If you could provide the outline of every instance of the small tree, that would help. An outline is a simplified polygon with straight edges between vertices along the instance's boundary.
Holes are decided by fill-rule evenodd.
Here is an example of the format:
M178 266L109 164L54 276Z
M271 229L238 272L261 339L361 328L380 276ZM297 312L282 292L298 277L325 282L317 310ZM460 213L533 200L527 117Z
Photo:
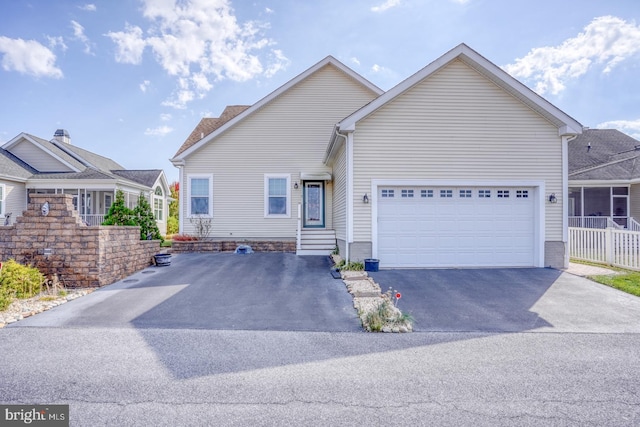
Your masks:
M167 219L167 234L174 234L178 233L179 229L179 182L175 181L169 185L171 196L174 200L169 203L169 215Z
M135 226L136 224L134 220L134 212L125 205L123 190L117 190L115 200L111 206L102 224L103 225L130 226Z
M138 200L138 204L133 211L136 225L140 226L141 240L146 240L150 234L153 240L163 240L159 230L153 213L150 205L147 199L141 191Z

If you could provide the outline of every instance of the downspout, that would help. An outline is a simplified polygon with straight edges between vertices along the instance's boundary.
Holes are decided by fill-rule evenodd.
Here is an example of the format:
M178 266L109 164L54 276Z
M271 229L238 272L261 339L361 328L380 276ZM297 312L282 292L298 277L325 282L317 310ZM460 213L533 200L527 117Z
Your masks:
M349 144L347 136L340 133L336 127L335 132L336 136L344 138L345 142L345 158L346 176L345 217L345 256L344 261L349 262L350 245L349 244L350 227L349 226L349 217L351 212L349 200L351 199L350 177L351 174L350 167Z
M568 136L562 136L562 143L561 147L562 153L562 205L562 239L565 251L564 256L564 267L568 269L570 256L569 252L568 241L568 204L569 200L568 177L568 142L576 138L578 135L572 135ZM583 199L581 196L581 203L583 203ZM583 214L582 209L580 214Z

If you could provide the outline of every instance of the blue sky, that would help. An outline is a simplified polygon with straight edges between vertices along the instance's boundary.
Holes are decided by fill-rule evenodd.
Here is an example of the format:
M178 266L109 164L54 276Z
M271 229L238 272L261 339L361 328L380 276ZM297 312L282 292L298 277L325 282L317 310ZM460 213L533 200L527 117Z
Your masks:
M227 105L252 104L326 56L332 55L386 91L463 41L589 128L616 128L640 139L640 2L636 0L325 0L136 0L100 1L34 0L2 2L0 17L0 90L3 96L0 123L0 145L24 131L49 140L57 128L68 129L73 144L112 158L130 169L163 168L171 182L179 174L167 159L171 158L202 117L217 117Z

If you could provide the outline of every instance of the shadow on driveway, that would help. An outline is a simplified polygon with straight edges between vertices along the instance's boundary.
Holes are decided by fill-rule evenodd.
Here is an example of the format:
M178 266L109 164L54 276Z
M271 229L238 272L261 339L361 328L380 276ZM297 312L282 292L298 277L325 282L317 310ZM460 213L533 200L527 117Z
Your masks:
M397 306L402 310L409 312L415 318L414 331L473 332L515 332L550 326L549 323L530 310L562 274L559 270L538 268L523 269L444 269L385 270L369 273L384 291L391 287L403 294Z

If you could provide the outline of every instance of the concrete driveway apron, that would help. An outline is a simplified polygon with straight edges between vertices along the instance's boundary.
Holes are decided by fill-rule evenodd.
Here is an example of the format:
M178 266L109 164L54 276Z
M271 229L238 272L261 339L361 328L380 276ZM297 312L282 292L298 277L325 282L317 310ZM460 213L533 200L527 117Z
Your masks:
M412 314L415 319L414 331L473 332L518 332L523 331L552 332L635 333L640 332L640 298L622 292L577 276L552 269L542 268L520 269L474 269L386 270L369 273L380 285L383 291L390 287L403 295L398 304L399 308Z
M330 273L330 263L327 257L317 256L302 257L283 253L257 253L241 255L230 253L194 253L174 255L170 266L148 268L112 285L103 288L68 305L61 306L46 319L48 327L53 322L63 326L94 327L119 327L187 329L314 331L362 331L350 297L342 281L333 279ZM37 325L38 315L20 322L22 326Z

